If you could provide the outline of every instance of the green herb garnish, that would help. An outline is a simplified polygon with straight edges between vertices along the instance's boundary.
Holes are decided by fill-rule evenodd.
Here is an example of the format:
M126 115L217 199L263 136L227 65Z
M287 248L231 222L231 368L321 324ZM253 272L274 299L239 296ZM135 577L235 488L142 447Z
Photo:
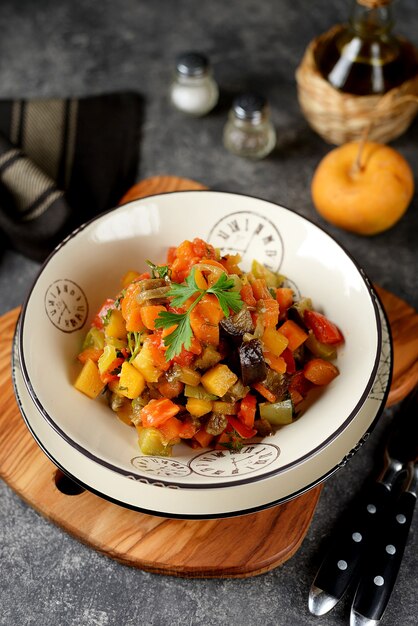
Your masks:
M159 278L161 279L170 278L171 271L168 265L164 266L160 266L156 265L149 260L146 260L146 264L150 267L151 271L152 278Z
M195 268L193 268L190 274L183 284L172 283L170 290L166 295L173 298L170 304L174 307L182 306L192 296L197 295L197 297L193 302L185 313L160 312L155 322L155 328L169 328L176 325L176 329L164 338L164 343L168 349L166 352L166 360L170 360L174 357L180 354L183 347L186 349L190 348L193 335L190 323L190 314L193 309L203 297L206 294L212 294L216 296L226 318L230 316L230 309L236 313L242 308L243 304L239 292L231 291L235 284L233 279L229 278L226 273L222 273L216 283L207 289L200 289L196 283L195 278Z

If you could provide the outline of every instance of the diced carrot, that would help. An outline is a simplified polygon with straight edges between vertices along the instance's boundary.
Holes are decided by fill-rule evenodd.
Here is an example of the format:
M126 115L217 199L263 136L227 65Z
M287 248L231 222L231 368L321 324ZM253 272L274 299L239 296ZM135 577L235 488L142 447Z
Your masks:
M190 313L190 324L194 335L199 341L216 346L219 344L219 322L224 318L224 314L217 298L214 294L206 294Z
M80 352L77 357L80 362L84 364L88 359L92 360L93 362L97 362L103 352L103 350L98 348L90 347L89 347Z
M199 443L202 448L208 447L213 439L213 435L207 433L205 429L204 428L200 428L194 435L194 440L195 440Z
M166 371L170 366L170 362L166 360L166 348L163 343L162 334L159 332L154 332L145 339L144 344L149 345L149 349L151 354L154 365L161 371Z
M141 306L140 311L141 318L144 325L147 329L151 330L155 330L155 321L161 312L166 312L167 310L165 306L161 305L148 305L144 306Z
M248 285L243 285L240 291L241 298L245 304L246 304L251 307L255 307L256 305L256 300L254 296L252 288L250 284L246 284Z
M220 450L225 450L228 446L224 444L228 444L231 442L231 438L229 434L228 433L224 431L222 434L217 437L216 446L215 444L215 449Z
M175 415L180 411L180 407L167 398L160 399L151 399L146 406L142 409L140 414L143 427L158 427Z
M269 366L275 371L279 373L285 373L287 368L285 359L281 356L275 356L272 352L264 351L264 357Z
M304 367L303 372L305 378L316 385L323 386L328 384L339 375L339 371L337 367L330 362L320 358L316 358L307 362Z
M182 429L182 422L174 416L168 419L157 428L162 434L164 439L167 443L169 442L178 441L180 437L180 433Z
M167 251L167 262L170 266L172 264L175 258L176 252L176 247L174 246L170 246Z
M160 393L165 397L171 399L176 397L180 395L184 389L184 385L181 381L177 380L170 381L163 377L161 381L157 383L157 388Z
M132 282L127 288L123 300L122 298L121 307L122 314L126 322L126 328L128 332L141 332L145 327L142 320L141 313L141 307L137 300L137 296L140 292L142 288L140 284L136 282Z
M259 279L254 279L251 283L251 285L254 296L257 301L261 299L271 299L272 296L266 284L266 280L262 278L257 278Z
M240 404L240 408L238 414L238 418L243 424L249 428L252 428L254 425L257 403L256 397L249 392L242 400Z
M279 304L280 317L283 317L286 313L288 309L293 303L293 299L294 295L292 289L283 287L276 289L276 299Z
M295 350L307 340L308 334L297 324L292 320L286 320L279 328L279 332L287 337L289 342L288 347L291 351Z
M269 298L267 299L260 299L257 304L257 311L259 315L261 314L263 323L265 328L275 328L278 323L279 315L279 303L273 299Z
M274 403L276 400L276 396L269 390L263 385L260 383L254 383L253 388L257 390L268 402Z

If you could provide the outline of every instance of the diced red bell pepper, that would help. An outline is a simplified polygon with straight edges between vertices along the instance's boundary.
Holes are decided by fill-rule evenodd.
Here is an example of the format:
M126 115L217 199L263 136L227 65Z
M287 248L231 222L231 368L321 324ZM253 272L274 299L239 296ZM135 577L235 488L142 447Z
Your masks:
M322 343L336 345L342 343L344 340L342 333L336 325L324 315L316 311L306 310L304 314L304 321L307 327L312 330L317 340Z
M232 416L228 416L228 422L233 428L242 438L246 439L254 437L258 430L251 428L248 427L239 420Z
M97 313L93 320L91 325L101 330L104 328L104 319L110 309L114 308L115 300L113 299L106 299Z
M294 374L296 371L296 365L294 357L292 352L288 347L282 352L281 356L284 360L286 363L286 372L289 374Z
M241 401L240 408L238 414L238 418L244 425L250 429L252 429L254 425L257 403L256 397L249 392Z

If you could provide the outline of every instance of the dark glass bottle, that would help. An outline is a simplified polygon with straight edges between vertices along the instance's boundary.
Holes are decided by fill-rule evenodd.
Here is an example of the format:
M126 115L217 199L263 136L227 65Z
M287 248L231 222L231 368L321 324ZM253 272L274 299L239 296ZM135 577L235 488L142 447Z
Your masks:
M410 79L418 73L418 60L416 50L411 43L392 34L393 22L390 1L386 0L370 2L370 0L356 0L348 23L340 29L323 45L319 45L315 53L316 64L323 77L336 89L356 95L382 94Z

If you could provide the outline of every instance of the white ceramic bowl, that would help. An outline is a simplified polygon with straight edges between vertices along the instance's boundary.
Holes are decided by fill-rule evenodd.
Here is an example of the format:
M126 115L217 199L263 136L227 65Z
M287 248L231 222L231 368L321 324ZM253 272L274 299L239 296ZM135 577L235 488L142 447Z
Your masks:
M184 517L223 516L252 511L294 497L334 471L367 432L382 407L390 378L390 343L376 296L367 278L352 259L329 235L296 213L269 202L247 196L211 191L174 192L137 200L93 220L68 237L47 260L33 286L22 311L18 335L20 369L16 375L17 392L31 430L55 462L90 489L126 505L154 513ZM346 340L337 357L341 374L310 405L301 418L263 441L245 446L241 452L192 450L186 445L175 447L176 456L169 459L142 456L137 446L136 432L118 421L104 401L92 401L72 388L78 368L75 358L91 318L106 297L111 297L119 290L119 279L129 269L145 270L145 259L163 262L168 247L198 236L227 251L241 252L243 269L248 269L253 257L288 276L297 292L308 297L342 329Z

